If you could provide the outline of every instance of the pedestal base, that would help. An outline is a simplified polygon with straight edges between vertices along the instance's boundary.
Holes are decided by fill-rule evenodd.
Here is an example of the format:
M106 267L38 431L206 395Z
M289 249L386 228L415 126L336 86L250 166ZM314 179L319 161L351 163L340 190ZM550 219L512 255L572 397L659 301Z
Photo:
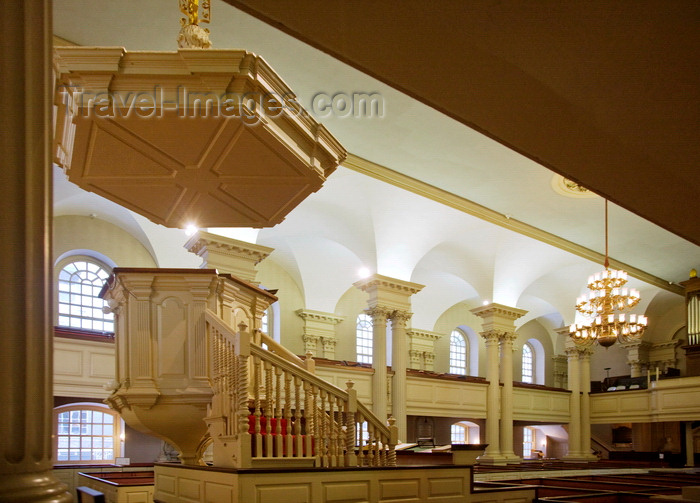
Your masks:
M507 465L507 459L499 454L498 455L490 454L485 454L478 457L476 460L478 464L491 465Z
M0 476L0 503L22 502L35 503L73 503L73 496L67 492L67 487L56 479L49 470L49 472L4 474Z

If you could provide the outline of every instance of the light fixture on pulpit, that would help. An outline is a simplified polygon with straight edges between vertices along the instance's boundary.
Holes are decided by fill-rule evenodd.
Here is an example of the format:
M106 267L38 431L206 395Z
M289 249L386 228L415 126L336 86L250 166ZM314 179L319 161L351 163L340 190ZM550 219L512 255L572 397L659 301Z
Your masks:
M635 289L630 289L624 286L627 282L627 273L622 270L609 269L608 244L608 202L606 198L605 203L605 259L604 264L605 270L589 277L587 285L590 292L586 295L580 296L576 302L576 310L590 320L588 323L570 325L570 336L577 344L589 345L595 342L606 348L612 345L617 341L626 342L641 339L648 322L646 316L626 313L637 305L640 300L640 293Z

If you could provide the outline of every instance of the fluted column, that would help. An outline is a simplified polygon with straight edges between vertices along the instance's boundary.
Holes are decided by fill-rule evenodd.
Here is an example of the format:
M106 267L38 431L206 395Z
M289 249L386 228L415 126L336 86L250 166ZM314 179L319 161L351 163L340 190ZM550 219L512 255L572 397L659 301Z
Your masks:
M487 365L486 378L489 383L487 390L486 419L486 442L488 445L484 454L478 458L479 462L484 463L501 463L505 462L501 455L499 426L500 414L499 358L499 346L500 334L496 331L480 332L484 339L487 353Z
M372 317L373 335L373 343L372 366L374 370L374 374L372 380L372 395L373 405L372 410L377 416L383 420L387 419L387 371L386 348L386 337L387 321L390 311L385 308L378 306L366 310L368 315Z
M407 378L406 374L408 359L408 346L406 326L412 314L408 312L399 310L395 310L390 314L392 333L392 368L394 372L392 387L392 414L396 421L396 425L398 428L398 438L404 441L406 440L407 426L406 420Z
M581 411L580 388L580 367L579 356L580 348L573 346L566 347L566 353L568 360L568 387L571 392L570 399L570 418L568 436L569 434L569 448L568 453L563 458L567 460L581 460L582 456L581 447Z
M500 339L501 349L501 375L503 384L501 390L501 415L500 432L501 438L500 444L502 456L509 462L520 462L521 458L515 455L513 448L513 342L517 336L512 332L508 332L501 335Z
M5 294L0 305L0 464L0 502L68 502L72 499L65 486L52 476L52 385L53 371L51 323L52 312L51 263L51 210L52 206L50 149L52 120L51 29L52 6L49 0L13 3L11 11L2 15L2 56L0 60L0 115L3 125L0 141L0 158L2 162L0 209L2 280Z

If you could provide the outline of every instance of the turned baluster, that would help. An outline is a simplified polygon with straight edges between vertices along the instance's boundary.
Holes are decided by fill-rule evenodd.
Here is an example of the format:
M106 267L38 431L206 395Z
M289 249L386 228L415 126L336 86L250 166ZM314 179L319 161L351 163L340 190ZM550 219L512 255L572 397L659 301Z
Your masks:
M261 362L259 358L254 356L254 371L253 382L254 404L254 424L255 446L255 457L262 457L263 453L262 448L262 440L260 419L261 413L260 392L261 366Z
M293 457L293 452L292 445L293 431L292 416L291 412L292 402L291 387L292 377L291 373L284 371L284 418L286 425L286 430L284 434L284 448L283 452L285 457Z
M275 374L275 416L276 420L275 431L275 456L279 457L283 457L282 417L283 419L282 406L282 391L283 391L281 383L282 369L276 366L274 370Z
M288 452L294 452L295 456L300 457L304 456L302 433L302 423L303 413L301 407L301 378L297 376L294 376L294 406L295 408L294 413L293 436L294 448L289 450ZM306 455L310 456L311 452L310 449L306 451ZM306 437L310 437L309 433Z
M271 364L265 360L264 364L265 374L265 453L265 457L272 457L273 455L272 427L273 409L273 370Z

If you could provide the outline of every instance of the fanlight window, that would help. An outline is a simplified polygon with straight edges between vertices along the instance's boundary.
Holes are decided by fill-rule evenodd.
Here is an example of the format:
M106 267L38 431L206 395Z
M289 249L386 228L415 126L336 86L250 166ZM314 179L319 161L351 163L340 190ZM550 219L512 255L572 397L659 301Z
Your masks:
M521 381L527 383L533 383L533 351L531 345L527 343L523 345L522 352L522 374Z
M467 371L466 362L466 341L464 336L460 330L453 330L450 337L450 345L449 372L455 374L466 375Z
M102 312L107 303L99 297L100 291L109 276L109 272L96 263L85 260L78 260L69 263L61 270L58 276L58 325L68 327L106 332L114 332L114 321L113 314Z
M360 363L366 363L371 364L373 357L373 335L372 318L366 314L360 314L357 319L356 330L356 343L357 361Z
M121 451L120 444L121 420L117 413L105 407L84 403L80 404L59 407L54 409L55 427L55 458L58 464L107 464L114 463Z

